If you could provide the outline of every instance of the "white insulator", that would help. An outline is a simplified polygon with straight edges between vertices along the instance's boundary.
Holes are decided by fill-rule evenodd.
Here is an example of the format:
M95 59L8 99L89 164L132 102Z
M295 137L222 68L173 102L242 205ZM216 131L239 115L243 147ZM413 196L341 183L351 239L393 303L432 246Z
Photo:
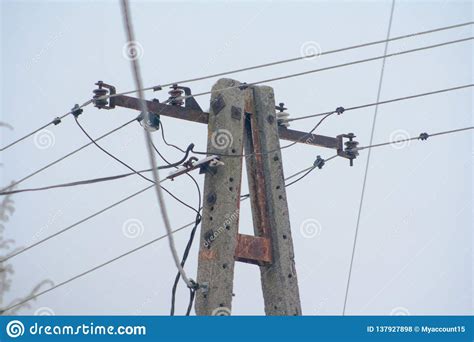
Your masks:
M278 112L276 113L278 125L282 126L289 127L290 125L288 121L290 114L285 112Z

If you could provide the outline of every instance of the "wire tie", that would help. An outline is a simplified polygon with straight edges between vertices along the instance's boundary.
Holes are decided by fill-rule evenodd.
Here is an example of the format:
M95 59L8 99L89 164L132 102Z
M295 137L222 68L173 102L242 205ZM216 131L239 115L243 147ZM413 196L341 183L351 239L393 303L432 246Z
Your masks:
M190 289L195 291L199 289L199 284L192 279L189 279L189 280L191 284L187 286L189 287L187 288L191 288Z
M77 104L74 104L76 105L71 109L71 113L73 116L77 118L79 115L83 113L83 109Z
M341 106L339 107L337 107L335 111L337 114L338 115L342 114L343 112L344 114L345 108Z
M426 141L428 139L429 135L429 134L425 132L420 134L418 139L424 141Z
M315 168L316 167L320 169L324 166L325 162L325 160L318 155L316 159L313 164Z
M58 117L57 117L51 122L55 125L57 125L61 123L61 119Z

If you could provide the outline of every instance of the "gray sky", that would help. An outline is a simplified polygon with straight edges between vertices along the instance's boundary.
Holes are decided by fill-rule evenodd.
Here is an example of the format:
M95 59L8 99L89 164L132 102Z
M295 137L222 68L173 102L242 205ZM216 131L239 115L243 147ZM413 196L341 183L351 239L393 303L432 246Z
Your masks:
M414 141L399 149L389 146L373 150L347 308L348 314L472 314L472 191L473 133L463 133L433 138L424 143ZM141 63L144 82L146 86L297 56L306 42L316 42L323 51L385 38L391 2L332 1L328 2L255 1L251 2L131 2L136 37L143 48ZM90 98L97 79L114 85L121 91L134 89L129 62L122 54L125 39L118 1L69 1L65 2L1 1L1 119L15 127L13 131L1 129L2 146ZM336 159L287 190L303 313L307 315L340 315L342 309L367 152L363 151L351 169L346 160ZM130 201L18 257L11 262L15 270L12 289L6 296L6 303L26 293L43 278L58 283L166 232L151 190ZM176 272L165 239L158 243L39 298L20 314L31 314L45 306L57 314L169 314L171 284ZM14 196L16 212L7 226L6 237L15 239L18 246L28 245L148 185L138 176L108 183ZM381 62L377 61L272 83L277 102L285 102L292 117L375 101ZM473 44L469 42L387 59L381 97L387 99L472 83ZM454 92L380 106L373 142L383 142L395 137L472 126L472 88ZM46 132L53 143L42 145L40 139L31 138L0 154L2 185L23 176L88 142L71 117ZM468 21L473 19L472 1L396 1L392 37ZM20 185L24 188L115 174L128 171L94 147L90 147ZM249 82L383 54L383 45L371 47L239 74L231 77ZM234 286L233 314L264 314L258 268L237 262ZM138 124L131 125L101 142L104 147L138 169L149 167L142 132ZM328 118L317 133L332 136L353 131L362 145L368 144L374 107ZM108 111L87 107L79 119L94 138L134 117L138 113L120 108ZM168 140L183 147L192 142L202 150L206 147L206 126L163 117ZM311 165L317 154L329 158L334 151L299 145L282 152L287 176ZM391 43L388 53L470 36L472 27L466 27ZM168 185L170 190L197 207L197 193L186 176ZM193 220L194 213L166 197L173 227L178 227ZM249 202L241 210L240 232L252 233ZM143 229L137 238L125 237L123 226L138 219ZM308 239L302 231L307 220L316 220L322 227L317 235ZM185 269L195 279L198 245L196 241ZM180 284L177 303L178 313L184 313L188 299L187 288ZM154 139L170 161L180 159L180 154L165 146L156 132ZM189 85L195 93L209 90L216 80L208 80ZM293 129L309 130L317 121L305 120L292 123ZM174 235L181 254L190 230ZM167 99L166 92L147 93L147 98ZM208 109L209 96L197 98L204 110Z

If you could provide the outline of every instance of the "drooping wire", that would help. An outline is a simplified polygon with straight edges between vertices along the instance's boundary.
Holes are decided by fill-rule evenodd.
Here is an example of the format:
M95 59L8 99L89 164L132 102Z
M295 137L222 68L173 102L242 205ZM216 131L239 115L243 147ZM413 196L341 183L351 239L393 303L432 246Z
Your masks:
M121 164L130 170L135 174L148 181L153 184L156 184L156 182L148 177L144 176L138 171L111 153L106 150L101 146L97 143L97 139L94 140L87 132L77 119L77 117L75 117L77 124L82 131L91 141L94 145L107 155ZM160 191L162 190L169 194L173 198L180 203L192 210L195 211L197 210L176 196L170 191L163 186L159 185ZM157 172L158 166L154 168L147 169L151 172ZM194 144L190 144L188 150L192 150ZM159 181L158 179L158 183L162 183ZM163 168L168 168L166 167L160 167Z
M69 115L72 114L72 110L68 112L58 117L57 117L51 121L36 129L22 137L16 140L1 148L0 147L0 152L2 152L33 135L42 130L54 124L55 125L59 124L61 121L63 119ZM92 100L88 100L78 107L74 108L75 110L84 108L93 102Z
M353 243L347 281L346 285L342 315L344 316L346 312L347 303L351 279L354 260L358 238L358 234L360 225L360 221L365 193L371 153L370 149L366 161L362 188L359 205L356 223L356 226ZM380 101L382 87L385 69L386 58L383 58L381 68L377 93L376 104ZM394 14L395 0L392 1L387 32L387 40L389 39L391 31ZM376 122L378 111L378 105L375 105L374 116L373 116L370 139L370 145L372 142L374 137ZM387 41L384 48L384 55L387 55L389 42Z
M157 166L154 152L152 146L152 140L150 132L144 128L144 133L146 141L147 149L151 165L153 178L155 183L155 189L163 220L168 236L169 245L174 262L181 275L181 276L189 288L195 288L196 284L193 280L189 279L183 268L181 266L173 238L169 219L165 205L165 203L159 182L159 175L156 169ZM131 58L132 71L137 89L138 96L140 101L141 109L145 116L145 122L149 121L147 116L149 115L144 99L142 82L140 71L139 62L137 58ZM129 42L135 42L135 40L131 19L129 4L127 0L122 0L121 4L122 14L128 43Z
M160 125L162 138L163 141L167 146L172 147L176 149L181 152L183 152L183 149L174 144L168 142L165 136L164 128L161 120L159 124ZM165 162L167 162L166 161L161 154L157 151L156 151Z
M198 194L198 212L196 216L193 228L192 229L181 260L181 266L184 268L187 259L194 240L195 234L198 227L201 221L202 217L200 211L202 207L201 192L200 188L197 182L193 176L188 173L185 173L190 177L194 183L196 187ZM179 282L180 276L179 271L176 276L172 287L171 304L170 315L174 317L175 311L175 304L177 287ZM189 316L195 296L196 289L190 287L190 298L186 315ZM164 127L161 121L160 122L161 132L163 140L167 146L171 146L180 151L181 149L175 145L168 143L165 137ZM165 163L169 163L167 159L161 154L154 144L153 145L156 152L161 158Z
M142 91L157 90L175 84L181 84L194 82L241 72L253 70L301 60L337 53L384 43L423 35L457 28L472 25L474 22L470 21L471 22L466 22L432 29L398 36L391 38L388 40L381 40L373 41L336 49L300 56L293 58L276 61L232 70L193 78L180 80L141 89ZM106 95L101 98L105 99L117 96L131 94L137 92L137 90L133 90L114 94L116 95Z
M94 145L99 149L110 157L118 162L139 176L144 179L150 182L154 183L154 181L147 177L143 175L130 166L129 165L113 155L99 145L87 132L84 128L79 122L77 117L74 117L76 123L81 130Z

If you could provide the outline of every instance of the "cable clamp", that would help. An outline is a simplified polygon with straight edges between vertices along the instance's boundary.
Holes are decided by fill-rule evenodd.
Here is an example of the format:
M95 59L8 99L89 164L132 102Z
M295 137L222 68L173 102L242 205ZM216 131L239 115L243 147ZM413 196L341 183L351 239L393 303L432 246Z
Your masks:
M71 114L75 117L77 118L79 115L83 113L83 109L77 104L75 104L73 108L71 110Z
M335 114L336 112L338 116L339 115L343 113L344 113L345 109L344 107L340 106L341 107L337 107L335 111Z
M51 122L55 125L57 125L61 123L61 119L58 117L57 117Z
M313 164L315 168L316 167L319 168L319 170L320 168L321 170L325 163L325 161L319 154Z
M189 279L189 280L191 284L187 286L189 287L187 288L191 288L190 289L195 291L199 289L200 288L199 284L192 279Z
M429 134L425 132L420 134L418 139L424 141L428 139L429 138Z
M248 88L248 86L246 82L244 82L238 87L240 90L244 90Z

